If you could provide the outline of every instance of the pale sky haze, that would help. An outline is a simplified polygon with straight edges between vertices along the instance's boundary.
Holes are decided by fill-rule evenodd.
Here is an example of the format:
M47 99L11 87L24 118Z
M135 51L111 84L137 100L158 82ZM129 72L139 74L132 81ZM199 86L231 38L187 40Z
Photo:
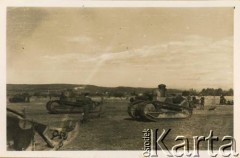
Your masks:
M7 17L7 83L20 84L42 84L55 83L88 84L112 87L121 86L144 87L155 87L160 83L165 83L168 88L190 89L188 88L200 89L210 87L228 89L233 87L233 8L8 8Z

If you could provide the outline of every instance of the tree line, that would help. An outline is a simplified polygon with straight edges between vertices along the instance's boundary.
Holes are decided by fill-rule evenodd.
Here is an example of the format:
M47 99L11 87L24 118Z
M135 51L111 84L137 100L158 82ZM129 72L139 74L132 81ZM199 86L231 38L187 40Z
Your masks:
M229 90L224 90L221 88L213 89L215 88L204 88L200 91L199 91L192 89L183 91L182 94L183 96L196 95L211 96L222 96L220 95L229 96L233 96L234 91L233 90L231 87Z

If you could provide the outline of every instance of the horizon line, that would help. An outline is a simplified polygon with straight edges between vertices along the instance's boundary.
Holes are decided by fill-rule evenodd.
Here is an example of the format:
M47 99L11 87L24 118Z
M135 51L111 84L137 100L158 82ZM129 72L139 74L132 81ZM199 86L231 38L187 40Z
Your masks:
M54 85L52 84L59 85L76 85L91 86L103 87L112 88L123 87L138 88L157 88L157 86L155 87L143 87L127 86L103 86L91 84L84 84L68 83L30 83L32 84L24 83L5 83L8 85ZM166 88L169 89L184 90L200 90L209 88L212 89L219 89L219 88L223 90L228 90L233 89L234 91L234 88L229 88L225 89L220 87L216 88L209 87L199 88L198 89L190 88L185 89L181 88L175 88L169 87L171 88Z

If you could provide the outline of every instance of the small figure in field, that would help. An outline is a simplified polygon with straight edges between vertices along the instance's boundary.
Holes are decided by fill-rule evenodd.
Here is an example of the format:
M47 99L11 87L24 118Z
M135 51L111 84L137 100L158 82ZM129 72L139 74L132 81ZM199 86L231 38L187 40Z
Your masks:
M196 107L197 104L199 104L198 100L197 100L195 95L192 95L191 98L191 103L193 107Z
M226 104L226 100L223 94L220 96L220 105L222 105Z
M197 97L193 95L192 98L192 102L195 104L197 100L196 98Z
M204 110L202 109L204 109L205 100L204 96L201 96L200 101L200 109Z
M190 107L195 108L193 107L197 107L195 105L195 101L196 100L195 96L191 95L189 95L187 99L190 105ZM193 99L195 98L195 100Z
M82 123L84 123L88 121L89 121L89 112L90 108L93 109L94 107L92 106L95 106L91 104L91 98L89 97L89 93L84 93L83 96L83 100L85 103L83 109L84 107L83 114L82 112L83 118Z

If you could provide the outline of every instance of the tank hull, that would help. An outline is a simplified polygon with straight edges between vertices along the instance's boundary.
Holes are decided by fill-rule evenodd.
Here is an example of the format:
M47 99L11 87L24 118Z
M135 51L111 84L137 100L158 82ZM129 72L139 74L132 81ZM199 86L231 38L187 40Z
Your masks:
M166 102L152 101L137 101L130 104L129 103L128 110L128 114L134 119L138 119L152 121L159 121L163 119L167 119L171 118L176 119L188 118L191 117L192 113L192 109L187 101L182 102L182 104L175 104Z
M91 100L85 101L79 101L75 102L71 101L53 100L55 101L51 101L47 102L46 107L49 113L54 114L59 114L74 113L78 113L93 114L97 114L99 117L102 111L102 104L98 102L95 102Z

